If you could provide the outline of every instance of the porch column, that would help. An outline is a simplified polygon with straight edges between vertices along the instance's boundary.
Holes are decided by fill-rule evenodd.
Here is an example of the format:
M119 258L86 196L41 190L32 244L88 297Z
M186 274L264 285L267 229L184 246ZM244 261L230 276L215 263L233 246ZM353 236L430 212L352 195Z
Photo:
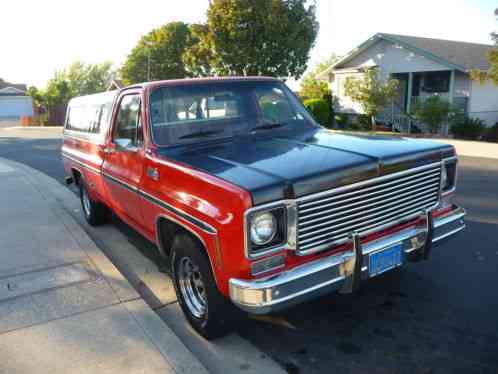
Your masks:
M454 102L454 98L455 92L454 94L455 76L455 70L451 70L450 73L449 89L448 96L449 94L448 101L449 102L451 106ZM442 133L443 131L444 135L448 135L449 129L449 124L446 122L447 123L443 124L443 128Z
M451 70L450 74L449 89L449 103L452 104L453 104L454 98L454 92L455 74L455 70Z
M413 79L413 74L414 73L410 72L408 74L408 79L407 96L407 100L406 111L409 115L410 114L411 108L412 95Z

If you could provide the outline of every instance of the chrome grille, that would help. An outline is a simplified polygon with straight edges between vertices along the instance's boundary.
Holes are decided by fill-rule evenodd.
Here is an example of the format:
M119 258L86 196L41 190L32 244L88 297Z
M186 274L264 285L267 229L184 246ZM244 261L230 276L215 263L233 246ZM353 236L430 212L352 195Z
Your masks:
M438 202L439 196L441 168L440 162L420 167L363 182L308 196L298 200L298 249L300 253L314 252L331 246L341 244L348 240L349 235L353 232L363 235L385 226L413 217L425 210L434 206Z

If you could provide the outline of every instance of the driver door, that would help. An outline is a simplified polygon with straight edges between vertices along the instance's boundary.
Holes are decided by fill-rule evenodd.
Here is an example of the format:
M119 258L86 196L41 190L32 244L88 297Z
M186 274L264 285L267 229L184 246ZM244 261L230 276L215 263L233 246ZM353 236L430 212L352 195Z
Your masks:
M144 155L141 98L140 92L131 92L120 97L112 133L105 150L105 157L102 169L106 186L111 200L114 211L126 221L130 221L141 228L143 221L141 217L140 207L140 199L138 193L138 187L142 176Z

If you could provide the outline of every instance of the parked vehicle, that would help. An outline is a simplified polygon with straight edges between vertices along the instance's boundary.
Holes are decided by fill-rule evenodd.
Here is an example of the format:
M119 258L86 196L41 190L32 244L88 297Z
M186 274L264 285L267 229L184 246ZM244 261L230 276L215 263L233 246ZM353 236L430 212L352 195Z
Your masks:
M397 137L337 134L323 129L314 121L294 94L280 81L270 78L218 78L152 82L128 87L119 91L76 98L69 104L62 151L67 182L78 184L85 218L92 226L104 222L111 210L157 246L161 254L170 261L172 276L180 305L193 327L206 338L214 338L228 332L242 311L259 314L280 310L333 291L354 292L361 282L412 261L428 259L432 248L464 228L464 210L452 203L456 181L457 158L453 146Z

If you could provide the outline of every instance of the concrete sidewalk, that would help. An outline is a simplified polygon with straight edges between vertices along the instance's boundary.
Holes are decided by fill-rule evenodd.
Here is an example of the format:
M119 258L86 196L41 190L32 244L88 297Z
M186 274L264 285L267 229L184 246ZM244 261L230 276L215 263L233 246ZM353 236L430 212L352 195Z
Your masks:
M493 143L478 141L455 140L451 139L426 139L438 142L450 144L454 146L459 156L477 157L484 158L489 158L498 159L498 143Z
M74 195L54 180L26 166L0 158L0 373L207 373L207 371L169 328L150 308L63 207L63 200L74 199Z

